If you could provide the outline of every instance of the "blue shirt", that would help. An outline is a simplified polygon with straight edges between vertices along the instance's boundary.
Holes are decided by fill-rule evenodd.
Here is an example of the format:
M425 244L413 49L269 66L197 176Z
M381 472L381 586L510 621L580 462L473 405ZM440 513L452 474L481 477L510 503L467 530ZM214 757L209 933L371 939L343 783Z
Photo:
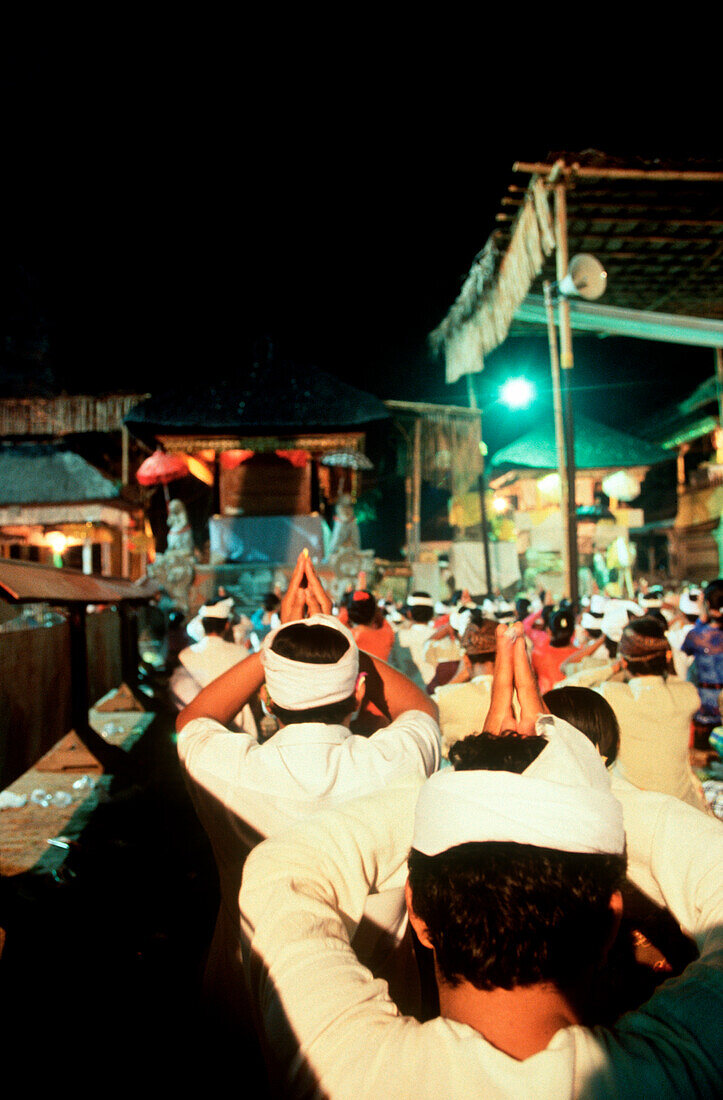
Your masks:
M723 687L723 629L716 625L699 619L687 634L682 644L682 651L694 657L695 667L695 676L701 705L694 717L695 721L705 725L717 726L721 724L721 713L718 700Z

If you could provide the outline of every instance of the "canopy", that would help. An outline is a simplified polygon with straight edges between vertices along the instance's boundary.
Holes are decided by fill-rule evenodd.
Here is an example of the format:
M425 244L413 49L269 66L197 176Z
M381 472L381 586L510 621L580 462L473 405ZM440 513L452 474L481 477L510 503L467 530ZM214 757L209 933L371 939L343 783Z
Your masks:
M717 347L723 346L723 162L722 158L646 161L637 157L622 161L593 150L583 153L551 152L544 163L516 162L511 168L517 180L502 199L497 226L474 261L455 302L429 339L445 357L447 382L482 369L485 357L509 336L545 334L546 320L541 293L543 280L556 281L556 229L550 187L564 182L568 255L591 252L604 265L608 276L604 304L571 300L570 321L572 330Z
M196 384L180 386L170 392L156 394L132 408L123 421L131 433L151 446L161 439L167 450L173 449L173 436L193 437L199 441L216 441L218 450L243 448L245 441L254 440L253 450L277 450L280 440L292 441L286 449L306 449L302 443L312 435L361 431L368 423L388 419L390 415L383 402L374 396L314 368L282 362L271 362L244 368L238 366L221 378L206 377Z
M575 424L576 428L574 441L575 465L577 469L621 469L652 465L669 460L669 454L662 448L581 416L577 416ZM529 433L494 453L489 460L490 467L499 472L504 468L525 468L543 470L558 470L558 461L554 423L552 419L539 425Z

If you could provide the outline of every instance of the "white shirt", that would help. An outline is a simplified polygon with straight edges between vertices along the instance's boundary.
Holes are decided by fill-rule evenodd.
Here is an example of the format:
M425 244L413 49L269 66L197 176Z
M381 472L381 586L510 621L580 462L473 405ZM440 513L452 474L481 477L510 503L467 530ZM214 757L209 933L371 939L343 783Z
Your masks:
M268 1037L268 1060L273 1094L289 1098L323 1097L327 1100L377 1100L381 1097L429 1100L628 1098L716 1097L720 1095L720 1045L723 996L723 829L721 823L668 797L627 788L615 791L623 806L632 882L667 906L686 931L696 938L701 957L680 976L664 982L646 1005L621 1017L612 1028L571 1026L557 1031L546 1048L522 1062L502 1052L470 1026L440 1017L422 1024L398 1011L385 985L359 963L349 943L371 884L381 887L404 880L418 788L411 784L319 814L257 847L246 864L240 899L244 959L256 1024Z
M223 1011L230 1016L242 1011L234 1001L234 984L242 988L239 940L238 894L244 860L254 844L323 807L339 804L412 777L420 782L439 768L441 760L440 731L434 719L420 711L407 711L385 728L368 737L352 734L345 726L310 723L287 725L261 744L245 733L232 733L211 718L197 718L186 725L178 738L178 753L189 780L189 790L200 820L210 840L220 877L221 907L210 951L206 978L208 997L224 1000ZM395 942L401 941L406 931L406 914L402 889L371 899L362 933L364 940L363 954L370 962L389 957L391 946L381 943L380 934L389 933Z
M442 685L435 690L432 696L439 709L439 721L442 734L443 755L447 756L451 747L454 743L470 734L482 732L489 708L493 678L491 674L484 674L466 682Z
M691 719L699 704L698 694L695 685L674 677L646 676L633 676L628 682L607 681L595 688L610 704L620 724L620 747L615 765L616 771L638 788L657 791L677 797L698 808L706 809L707 802L692 772L689 761Z
M399 646L403 650L408 650L408 655L421 680L422 686L426 686L433 678L436 666L426 660L424 651L426 644L430 639L435 630L433 622L425 623L414 623L397 631L394 646L390 655L389 663L417 682L420 681L410 671L408 665L404 660L404 654L395 651Z
M689 623L685 623L680 626L667 631L667 637L671 647L672 660L676 675L682 680L686 679L689 670L694 660L694 656L687 654L682 651L682 643L694 624Z
M201 690L219 676L248 656L247 650L216 635L211 634L202 636L201 640L181 650L178 656L179 666L173 671L169 680L169 689L178 704L184 706L191 702ZM247 730L251 723L255 727L249 706L237 715L235 720L238 725L245 721Z

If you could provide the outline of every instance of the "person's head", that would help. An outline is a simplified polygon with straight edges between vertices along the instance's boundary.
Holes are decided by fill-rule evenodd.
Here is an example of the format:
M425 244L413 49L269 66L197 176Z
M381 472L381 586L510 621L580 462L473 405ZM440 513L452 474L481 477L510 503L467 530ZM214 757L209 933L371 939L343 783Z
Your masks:
M201 624L206 635L222 636L227 632L228 626L228 617L201 616Z
M275 592L267 592L263 598L263 608L265 612L272 613L279 610L280 604L280 598Z
M415 591L407 599L407 607L409 616L414 623L418 623L425 624L430 622L434 616L434 603L429 593L421 591Z
M283 725L309 722L333 724L346 724L360 705L364 695L363 679L358 676L358 650L352 634L334 616L316 615L307 619L285 624L268 634L262 643L261 657L265 673L265 682L262 694L267 706Z
M666 634L666 626L656 618L647 615L632 621L624 628L618 648L618 652L623 661L623 665L632 676L649 675L666 675L671 657L670 647Z
M233 601L228 598L221 601L201 607L198 614L205 634L222 636L226 633L229 623L229 618Z
M688 588L681 593L679 601L679 610L690 624L695 624L703 609L702 592L698 589Z
M498 623L496 619L485 618L481 609L475 608L470 612L468 622L460 639L463 650L473 665L486 665L494 662L497 644L496 635Z
M706 585L704 589L704 598L705 608L708 614L709 619L719 625L723 622L723 578L717 578Z
M377 609L377 604L373 595L367 591L355 591L347 605L348 621L354 625L359 625L366 626L372 623L375 617Z
M631 601L609 597L606 601L600 624L609 656L614 659L618 654L619 644L624 630L628 623L642 615L642 609Z
M618 754L620 739L620 727L615 713L607 700L597 692L587 687L568 685L551 689L543 696L543 700L550 712L568 722L587 736L596 747L608 766L614 762Z
M575 629L575 621L574 616L568 608L560 608L550 618L548 627L550 634L550 644L555 647L564 647L570 645Z
M517 597L515 601L515 606L517 618L522 621L524 619L530 614L531 600L526 597Z
M554 725L554 741L542 736L523 737L516 733L472 735L453 746L454 768L442 770L424 784L418 801L407 889L410 920L422 944L433 949L438 984L453 987L466 982L478 990L511 989L547 982L564 991L576 988L600 965L615 935L621 910L620 891L626 867L621 807L610 792L603 762L590 742L578 731L561 723ZM560 770L567 771L566 782L560 782Z

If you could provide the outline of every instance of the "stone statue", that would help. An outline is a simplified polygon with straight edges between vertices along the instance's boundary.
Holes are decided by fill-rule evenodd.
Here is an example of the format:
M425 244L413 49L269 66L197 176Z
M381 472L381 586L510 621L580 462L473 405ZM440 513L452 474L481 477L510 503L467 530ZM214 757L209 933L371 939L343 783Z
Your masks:
M342 493L336 502L334 522L328 552L324 561L332 568L335 577L332 587L331 597L337 602L349 587L355 588L359 572L373 573L374 550L361 550L361 542L351 494Z
M189 593L195 574L195 557L192 531L189 524L185 506L181 500L171 499L168 505L168 523L167 548L165 552L156 556L155 560L148 566L148 575L162 587L177 608L185 614L189 613Z

